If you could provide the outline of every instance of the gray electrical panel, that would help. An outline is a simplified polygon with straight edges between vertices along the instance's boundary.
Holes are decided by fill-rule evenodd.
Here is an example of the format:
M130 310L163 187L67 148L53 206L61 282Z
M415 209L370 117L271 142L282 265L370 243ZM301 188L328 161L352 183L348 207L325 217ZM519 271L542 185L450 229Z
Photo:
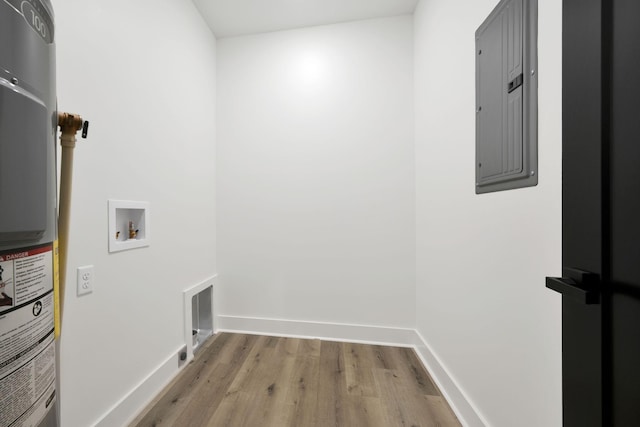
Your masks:
M476 194L538 185L537 142L537 0L502 0L476 32Z

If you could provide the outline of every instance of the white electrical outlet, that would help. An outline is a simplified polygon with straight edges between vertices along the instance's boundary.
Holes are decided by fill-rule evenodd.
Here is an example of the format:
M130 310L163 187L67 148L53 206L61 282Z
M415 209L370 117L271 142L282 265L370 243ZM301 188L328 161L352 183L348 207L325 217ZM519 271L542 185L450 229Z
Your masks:
M77 268L77 296L81 296L87 294L92 293L93 289L94 279L94 266L92 265Z

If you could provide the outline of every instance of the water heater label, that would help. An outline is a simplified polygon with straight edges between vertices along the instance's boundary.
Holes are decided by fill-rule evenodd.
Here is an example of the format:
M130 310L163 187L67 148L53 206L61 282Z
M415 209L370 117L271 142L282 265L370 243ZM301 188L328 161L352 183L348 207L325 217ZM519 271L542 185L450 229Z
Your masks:
M55 365L53 267L53 244L0 252L0 427L29 427L38 425L55 401Z

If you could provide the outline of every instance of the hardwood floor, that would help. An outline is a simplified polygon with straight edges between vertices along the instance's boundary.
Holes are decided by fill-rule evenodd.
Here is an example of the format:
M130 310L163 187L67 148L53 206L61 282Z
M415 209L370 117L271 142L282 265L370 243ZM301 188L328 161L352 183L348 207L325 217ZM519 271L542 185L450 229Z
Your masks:
M210 427L227 426L292 427L363 426L382 427L405 426L461 426L412 349L323 341L223 333L217 335L133 423L132 427L167 426Z

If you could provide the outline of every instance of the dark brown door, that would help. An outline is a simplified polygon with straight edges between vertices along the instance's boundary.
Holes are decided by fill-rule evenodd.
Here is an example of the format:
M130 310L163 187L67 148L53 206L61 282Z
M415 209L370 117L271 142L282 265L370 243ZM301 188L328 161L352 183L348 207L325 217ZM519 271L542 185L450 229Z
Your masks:
M640 283L640 0L563 0L563 278L547 278L547 286L562 293L563 327L563 413L565 426L640 426Z

